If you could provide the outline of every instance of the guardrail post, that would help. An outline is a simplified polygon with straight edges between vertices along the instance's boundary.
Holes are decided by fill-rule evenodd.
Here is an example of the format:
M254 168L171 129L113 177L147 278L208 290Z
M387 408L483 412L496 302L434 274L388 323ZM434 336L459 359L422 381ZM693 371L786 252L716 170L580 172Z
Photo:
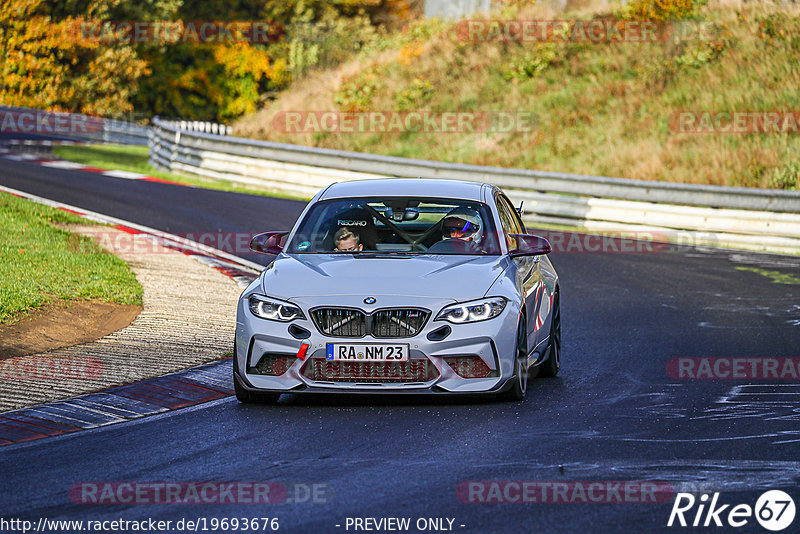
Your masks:
M170 156L170 171L173 170L175 160L177 159L177 153L180 142L181 134L181 129L176 129L173 146L171 147Z

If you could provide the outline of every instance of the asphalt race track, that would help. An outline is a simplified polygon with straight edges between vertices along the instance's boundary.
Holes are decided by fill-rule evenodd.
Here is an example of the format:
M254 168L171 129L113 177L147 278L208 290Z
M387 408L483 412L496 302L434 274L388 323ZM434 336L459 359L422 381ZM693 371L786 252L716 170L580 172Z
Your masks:
M590 482L596 481L665 482L675 491L693 491L698 495L720 492L720 503L753 505L766 489L784 489L800 504L800 380L674 379L667 373L667 361L677 357L797 358L800 354L800 284L776 283L765 271L800 278L800 258L722 250L681 248L653 253L564 253L551 256L561 278L564 357L560 377L530 381L527 399L520 404L441 398L284 396L276 406L244 406L229 398L124 424L0 448L0 517L84 520L277 517L281 532L356 532L347 518L412 518L449 518L454 532L614 532L689 531L693 528L666 527L675 493L655 502L586 502L570 490L564 502L468 502L482 497L458 491L471 481ZM0 184L173 233L287 230L303 207L302 202L107 177L92 173L50 169L0 158ZM85 482L279 482L288 488L288 500L275 504L78 504L69 496L70 487ZM704 527L696 531L764 532L753 517L743 529ZM788 531L797 532L799 518ZM307 492L316 485L316 499Z

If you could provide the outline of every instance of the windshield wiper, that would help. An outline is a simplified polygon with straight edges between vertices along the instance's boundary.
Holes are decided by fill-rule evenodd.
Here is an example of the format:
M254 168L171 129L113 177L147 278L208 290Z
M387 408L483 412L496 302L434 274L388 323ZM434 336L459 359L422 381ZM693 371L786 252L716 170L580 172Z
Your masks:
M389 256L407 256L418 255L422 254L421 252L409 251L384 251L380 252L369 251L365 252L352 253L353 258L354 257L379 258Z

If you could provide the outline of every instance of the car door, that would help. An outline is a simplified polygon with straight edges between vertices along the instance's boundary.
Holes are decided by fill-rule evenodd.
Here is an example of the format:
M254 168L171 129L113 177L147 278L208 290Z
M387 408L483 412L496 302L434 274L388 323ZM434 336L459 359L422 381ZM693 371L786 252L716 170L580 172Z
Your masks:
M539 256L524 256L511 259L516 267L516 284L525 301L528 350L532 351L537 345L537 329L540 324L536 322L540 312L540 304L544 289L539 271ZM501 223L509 251L517 248L517 240L511 234L525 234L524 225L509 200L502 194L497 194L496 202Z
M535 256L535 263L536 277L539 282L541 289L541 295L537 301L538 308L533 325L535 332L535 341L529 340L529 346L532 351L535 347L548 339L550 331L550 327L551 313L557 278L556 273L550 261L547 256ZM516 209L512 209L512 215L518 222L521 226L524 232L528 233Z

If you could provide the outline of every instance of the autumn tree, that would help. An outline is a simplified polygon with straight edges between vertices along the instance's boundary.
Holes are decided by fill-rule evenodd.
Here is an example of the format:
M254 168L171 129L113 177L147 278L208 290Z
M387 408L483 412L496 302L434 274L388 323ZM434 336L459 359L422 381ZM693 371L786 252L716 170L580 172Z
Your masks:
M43 0L6 0L6 4L0 12L0 50L2 54L2 65L0 69L0 102L9 105L27 106L60 111L73 111L106 116L119 116L133 110L132 98L136 91L138 80L149 72L145 61L141 59L132 44L123 42L111 46L86 37L82 30L87 23L112 17L140 16L119 0L67 0L63 2L47 2ZM152 0L150 4L172 11L179 0Z
M142 0L134 3L121 0L6 0L0 15L0 103L115 117L134 111L147 115L226 121L256 110L268 98L305 73L306 69L331 66L374 43L381 25L399 24L411 17L422 0ZM269 43L244 40L204 42L184 40L106 38L93 30L121 21L257 21L271 25Z

